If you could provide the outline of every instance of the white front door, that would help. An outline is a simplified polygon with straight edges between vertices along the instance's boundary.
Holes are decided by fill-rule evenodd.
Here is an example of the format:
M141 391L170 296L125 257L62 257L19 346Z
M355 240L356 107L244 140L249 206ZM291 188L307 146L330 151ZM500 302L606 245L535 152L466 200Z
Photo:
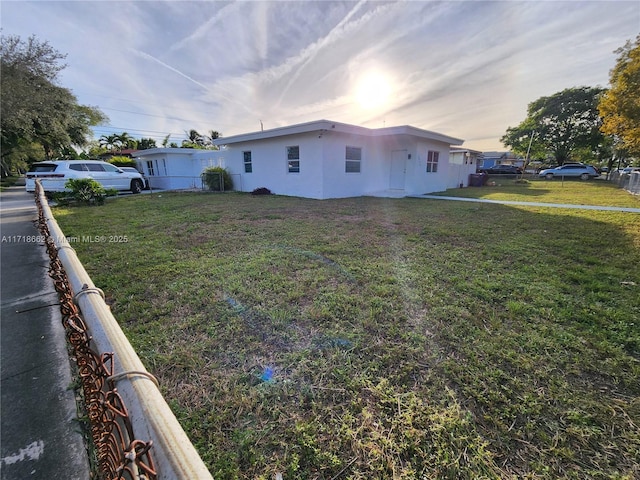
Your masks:
M403 190L405 187L406 161L407 157L407 150L396 150L391 152L391 163L390 174L389 189L398 189Z

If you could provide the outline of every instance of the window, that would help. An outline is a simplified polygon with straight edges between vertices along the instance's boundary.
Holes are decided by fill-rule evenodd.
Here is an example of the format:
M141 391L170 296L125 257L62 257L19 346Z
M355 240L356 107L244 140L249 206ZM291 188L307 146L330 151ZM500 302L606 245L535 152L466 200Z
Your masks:
M426 167L426 172L429 173L436 173L438 169L439 152L435 151L428 151Z
M153 163L153 161L151 160L147 160L146 163L149 176L154 176L155 174Z
M89 171L96 171L103 172L105 171L104 167L100 164L86 164L87 167Z
M245 173L252 173L252 156L251 151L244 151L243 153L244 165L244 169Z
M105 165L103 165L104 168L107 172L116 173L120 171L119 168L113 165L109 164Z
M360 173L361 169L362 147L357 147L347 146L345 154L346 161L345 162L345 173Z
M77 164L69 164L69 168L70 170L79 171L84 171L88 170L86 169L84 164L79 163Z
M287 167L289 173L299 173L300 171L299 150L299 146L288 146L287 149Z

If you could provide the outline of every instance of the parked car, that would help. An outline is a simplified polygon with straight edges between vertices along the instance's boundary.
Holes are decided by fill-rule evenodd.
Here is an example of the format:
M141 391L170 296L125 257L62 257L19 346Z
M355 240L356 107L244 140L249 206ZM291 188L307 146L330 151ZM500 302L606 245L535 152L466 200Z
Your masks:
M517 175L522 174L522 168L514 165L502 164L498 164L500 165L496 165L486 168L481 168L479 173L496 174L508 174Z
M127 172L138 173L142 176L144 184L144 189L149 191L150 187L149 181L148 179L143 173L139 172L136 168L132 167L121 166L117 168L119 168L124 171Z
M556 177L567 177L578 178L585 180L600 176L599 172L592 166L576 163L570 163L557 167L543 170L539 172L539 176L550 180Z
M96 180L106 189L112 188L121 191L129 190L134 193L139 193L144 187L143 176L138 172L125 171L111 164L102 161L92 160L58 160L34 163L26 176L26 192L35 192L35 180L40 179L45 192L57 192L64 191L66 181L70 179L89 178Z
M629 174L633 172L640 172L640 167L624 167L620 172L620 173L625 174Z

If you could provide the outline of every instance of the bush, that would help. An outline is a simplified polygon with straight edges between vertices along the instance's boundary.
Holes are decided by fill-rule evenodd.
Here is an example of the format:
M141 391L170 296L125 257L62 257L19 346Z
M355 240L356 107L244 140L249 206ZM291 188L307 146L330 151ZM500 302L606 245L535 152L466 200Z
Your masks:
M221 167L210 167L205 169L202 176L204 182L210 190L215 191L221 191L220 184L220 175L222 175L224 188L223 186L223 191L233 190L233 182L230 173L225 169Z
M264 187L259 187L261 188L254 189L251 193L251 195L271 195L272 193L269 189Z
M52 198L61 204L66 204L77 203L89 205L99 205L104 203L104 199L108 196L114 196L118 193L113 189L106 190L102 185L93 179L85 178L79 179L69 179L65 184L66 191L62 192L57 192L52 195Z
M137 164L135 160L129 157L123 156L114 156L107 160L107 162L115 166L120 167L132 167L137 169Z

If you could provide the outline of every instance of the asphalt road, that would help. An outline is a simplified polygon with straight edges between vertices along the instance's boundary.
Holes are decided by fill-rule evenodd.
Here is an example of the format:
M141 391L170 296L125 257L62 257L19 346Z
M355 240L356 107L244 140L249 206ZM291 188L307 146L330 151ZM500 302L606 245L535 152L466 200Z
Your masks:
M27 194L21 185L0 193L0 302L1 306L0 329L0 387L1 403L0 420L0 479L5 480L44 479L90 479L88 459L77 416L69 358L55 290L48 274L48 257L34 222L38 218L33 194Z

